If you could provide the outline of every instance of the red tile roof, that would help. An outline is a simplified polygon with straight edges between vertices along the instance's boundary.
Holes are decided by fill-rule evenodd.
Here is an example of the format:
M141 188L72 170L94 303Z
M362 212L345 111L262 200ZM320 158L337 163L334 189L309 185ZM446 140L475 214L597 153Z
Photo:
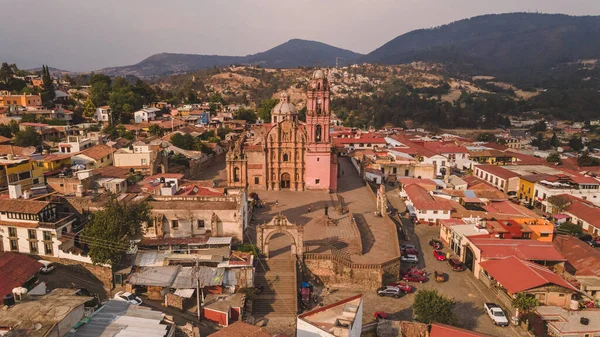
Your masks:
M600 252L590 246L586 243L573 236L561 235L557 235L553 242L554 247L563 255L564 255L568 262L573 268L574 275L581 276L600 276ZM568 265L565 269L569 269Z
M552 284L574 291L578 291L572 285L558 275L554 273L546 267L511 256L504 259L484 261L480 263L481 267L491 276L497 281L511 294L516 294L520 292L540 287L545 285Z
M520 176L516 173L506 169L500 166L494 165L476 165L476 167L485 172L503 179L507 179L516 177Z
M432 337L495 337L490 335L480 333L473 331L438 323L432 323L431 328L429 336Z
M21 286L34 276L38 272L42 265L30 256L26 255L9 252L0 253L0 297L11 293L14 288Z
M404 187L405 192L407 193L408 197L414 206L417 210L446 210L450 211L454 208L445 200L437 200L430 195L427 190L419 185L415 184L411 184Z
M18 199L11 199L7 200L3 200L0 204L0 212L8 212L30 214L37 214L47 207L50 203L50 202L30 200Z
M473 238L471 241L475 247L481 250L481 259L501 259L511 256L515 256L523 260L540 261L565 261L564 256L549 242L542 242L535 240L531 240L487 238Z
M564 212L567 212L579 218L593 226L600 229L600 207L596 206L590 202L576 197L571 195L565 194L560 195L565 196L571 200L571 204L566 208Z
M78 153L79 154L84 155L95 160L99 160L115 152L117 150L107 145L101 144L98 145L96 145Z

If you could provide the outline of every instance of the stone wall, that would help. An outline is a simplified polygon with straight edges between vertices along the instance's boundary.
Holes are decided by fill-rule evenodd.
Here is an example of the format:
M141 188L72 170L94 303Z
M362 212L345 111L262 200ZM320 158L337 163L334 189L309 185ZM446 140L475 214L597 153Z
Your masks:
M109 296L110 297L113 286L113 277L112 268L108 266L97 265L75 261L70 259L59 258L50 256L44 256L44 259L53 262L65 265L74 266L76 267L71 269L83 275L89 275L90 273L98 279L104 285L104 289Z
M365 290L374 290L385 284L398 281L400 274L400 261L387 263L380 266L376 265L368 265L355 267L348 265L329 259L304 259L305 266L310 272L321 280L326 286L338 288L355 288Z

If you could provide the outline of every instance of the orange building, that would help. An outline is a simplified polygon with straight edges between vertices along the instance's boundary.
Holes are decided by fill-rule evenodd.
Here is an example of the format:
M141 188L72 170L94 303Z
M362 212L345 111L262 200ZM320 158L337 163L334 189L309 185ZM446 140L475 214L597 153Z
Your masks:
M26 107L31 106L41 106L42 104L41 95L13 95L6 91L2 91L0 94L0 107L7 106L17 105Z

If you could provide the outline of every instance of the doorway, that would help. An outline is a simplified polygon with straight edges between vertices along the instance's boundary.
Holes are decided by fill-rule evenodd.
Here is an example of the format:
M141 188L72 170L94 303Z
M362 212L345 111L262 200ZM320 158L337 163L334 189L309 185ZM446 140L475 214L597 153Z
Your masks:
M281 180L280 185L281 183L281 189L289 189L290 187L290 180L291 182L290 174L288 173L283 173L281 176Z

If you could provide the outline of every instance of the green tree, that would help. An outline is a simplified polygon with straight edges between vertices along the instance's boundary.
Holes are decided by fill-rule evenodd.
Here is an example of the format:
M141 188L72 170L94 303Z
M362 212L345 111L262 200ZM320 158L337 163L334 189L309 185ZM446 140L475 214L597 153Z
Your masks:
M94 104L94 103L90 97L89 98L89 95L84 104L83 113L85 117L90 118L94 117L96 112L96 107Z
M13 136L12 130L10 126L11 125L4 124L0 124L0 136L2 136L8 138L12 138Z
M477 137L477 141L488 142L496 142L496 137L494 134L487 132L483 132L485 133L480 133Z
M33 146L37 146L41 145L41 136L35 129L31 127L27 127L25 130L17 132L15 135L15 145L23 147Z
M547 125L545 121L540 121L536 123L535 123L530 131L534 133L547 131L546 130L547 128Z
M536 299L534 295L530 294L517 293L517 297L513 299L512 306L520 310L522 314L528 312L539 305L540 304L538 300Z
M578 158L577 161L579 166L584 167L595 166L599 166L600 164L600 159L590 156L588 151L584 151Z
M133 91L139 101L143 104L148 104L156 101L156 94L150 85L143 81L138 78L132 88Z
M149 221L150 208L146 202L138 203L123 203L118 201L115 195L111 195L104 209L93 214L91 220L85 228L81 238L88 246L90 250L89 255L93 263L98 264L108 264L113 266L120 262L121 257L128 249L132 240L140 238L142 234L142 222Z
M419 290L416 294L414 299L413 310L416 320L420 322L429 324L435 322L444 324L455 325L459 322L456 315L453 311L455 304L454 300L444 296L436 290Z
M109 95L109 104L113 114L113 119L116 121L120 121L124 123L129 123L134 111L142 108L142 99L135 94L134 89L127 81L124 77L116 77L112 86L112 91Z
M9 125L11 129L12 134L15 135L20 129L19 122L18 122L15 120L11 120L9 124Z
M555 195L555 196L548 197L547 202L551 204L553 209L554 213L560 213L564 211L570 204L570 200L568 197L561 195Z
M162 135L163 130L162 129L159 125L156 124L152 124L149 128L149 133L152 135L158 136Z
M562 234L578 236L584 233L583 232L582 226L571 222L565 222L561 224L560 225L556 231L557 233Z
M226 127L222 127L218 129L217 130L217 136L222 140L224 140L226 135L233 131L230 128Z
M173 146L186 150L194 150L196 149L197 141L194 137L188 134L184 134L176 133L171 137L170 141Z
M556 133L553 133L553 135L550 141L552 147L556 148L556 147L560 146L560 143L557 137Z
M561 163L561 159L559 154L557 153L551 153L546 159L547 162L552 163Z
M92 74L90 78L90 96L95 106L97 107L106 105L108 103L109 97L111 90L111 78L103 74Z
M9 83L12 79L14 74L13 75L13 70L11 66L6 62L3 62L0 68L0 83L4 83L7 87Z
M257 115L254 111L247 109L239 108L234 114L234 119L239 120L245 120L252 123L256 121L257 119Z
M53 102L56 97L56 94L52 78L50 74L49 69L47 65L42 66L42 80L41 97L42 101L45 106L49 107L53 106Z
M260 119L266 122L270 122L271 118L271 112L272 110L279 101L278 99L267 99L262 101L258 109L257 110L257 114Z
M578 152L584 149L584 145L581 137L573 136L569 141L569 146L574 150Z

